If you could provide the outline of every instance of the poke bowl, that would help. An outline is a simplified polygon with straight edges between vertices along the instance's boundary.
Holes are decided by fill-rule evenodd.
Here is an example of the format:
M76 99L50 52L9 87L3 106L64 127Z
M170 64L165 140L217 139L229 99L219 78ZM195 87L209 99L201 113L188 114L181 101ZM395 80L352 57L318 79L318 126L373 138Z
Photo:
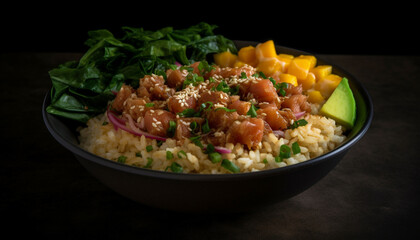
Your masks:
M191 116L182 115L188 107L175 111L167 122L163 136L158 130L156 118L172 111L175 107L156 108L160 102L144 101L140 109L151 108L140 116L129 111L135 108L127 100L129 94L137 102L141 86L148 86L144 81L145 77L158 78L156 74L142 76L139 86L133 87L124 84L116 87L111 98L102 114L97 114L84 123L52 112L50 107L56 98L52 89L46 94L42 109L45 125L56 141L69 150L92 175L115 192L144 205L173 211L203 213L243 212L269 206L274 203L296 196L315 184L329 173L345 155L365 134L370 126L373 116L373 107L371 99L365 87L349 73L331 63L323 61L320 57L298 50L282 46L274 45L276 54L280 53L286 56L315 56L318 66L331 66L331 73L344 79L351 91L354 101L354 118L349 126L345 120L342 124L334 124L341 119L330 120L328 113L324 116L312 115L313 108L295 110L287 126L279 126L276 118L271 125L264 107L266 92L261 95L262 101L246 100L242 99L248 107L241 116L239 108L230 111L230 105L205 99L197 103ZM323 151L315 153L298 132L313 126L317 126L317 134L333 135L330 142L323 143ZM254 70L247 75L241 66L220 67L220 69L242 69L234 80L251 78L258 83L269 78L262 73L256 76ZM218 114L222 111L226 114L234 113L234 119L219 127L223 118L219 116L212 122L213 114ZM237 49L261 46L262 43L246 41L233 41ZM216 75L211 75L216 79L212 90L218 92L226 86L220 84L224 80L231 86L227 76L218 79ZM201 118L200 121L188 122L183 129L187 136L178 129L188 118ZM124 87L129 87L127 96L119 104L117 99L123 96ZM259 131L251 131L253 126L258 126L260 120L264 124ZM168 137L170 125L174 123L177 128ZM227 99L232 99L232 87L226 91ZM148 93L157 88L158 83L154 82L149 88ZM231 54L229 50L214 55L215 59L223 54ZM108 139L117 139L118 145L108 143ZM180 92L186 89L185 85L177 88L174 92ZM334 98L330 96L320 101L325 105L329 98ZM273 85L277 82L270 79L266 82ZM182 63L178 66L171 71L183 68ZM252 117L254 104L258 106ZM239 133L233 130L243 126ZM224 136L222 144L218 136ZM282 91L279 84L276 92ZM156 112L156 116L146 116ZM209 82L207 76L203 82ZM219 63L230 58L223 58ZM147 118L152 119L149 125ZM218 130L213 131L217 124ZM248 121L253 124L245 125ZM251 82L251 89L255 89ZM285 111L293 107L288 106ZM318 144L316 149L322 148ZM177 94L172 92L171 97Z

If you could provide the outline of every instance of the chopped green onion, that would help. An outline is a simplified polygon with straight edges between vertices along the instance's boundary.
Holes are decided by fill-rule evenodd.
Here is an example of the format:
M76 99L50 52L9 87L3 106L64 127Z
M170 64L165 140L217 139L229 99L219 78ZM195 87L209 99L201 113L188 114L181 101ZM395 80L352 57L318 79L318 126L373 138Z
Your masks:
M280 156L276 156L275 158L275 162L282 162L282 158Z
M264 79L267 79L266 75L262 72L260 70L259 75L260 76Z
M209 143L211 144L208 144L206 148L205 153L209 154L215 152L215 148L213 144Z
M230 171L233 173L237 173L240 172L240 168L237 166L232 162L227 159L223 159L221 165L221 166Z
M212 163L217 163L221 161L222 159L222 157L220 153L216 152L212 152L207 155L209 155L209 159L210 159Z
M182 158L182 154L183 155L186 157L187 156L185 152L186 151L180 150L177 154L178 158Z
M280 146L280 154L279 154L281 159L290 158L291 156L291 150L289 146L285 144L284 144Z
M138 152L136 152L135 155L137 157L142 157L142 155L140 151Z
M280 95L284 97L286 94L286 90L288 87L287 83L285 82L281 82L283 83L277 84L276 83L275 87L279 92Z
M290 125L289 129L294 129L298 127L307 125L308 122L304 119L299 119L299 120L292 122L294 123Z
M241 72L241 74L240 78L242 79L246 79L247 77L246 73L245 72Z
M200 107L200 110L199 111L201 115L201 111L210 111L213 106L213 102L209 101L208 102L202 103Z
M171 171L175 173L179 173L183 172L183 167L179 164L175 162L173 162L170 167Z
M176 113L181 117L197 117L197 113L198 115L199 116L198 112L197 112L193 109L191 108L186 108L188 109L184 109L182 112Z
M146 145L146 151L149 152L153 150L153 146L152 145L148 145L147 147Z
M254 104L251 103L251 106L248 112L247 111L247 115L249 115L254 118L257 117L257 109L254 105Z
M169 126L167 132L167 136L169 137L173 137L175 135L176 127L176 122L172 120L169 121Z
M205 122L202 126L201 129L202 127L202 132L205 134L209 132L210 132L210 128L209 125L208 120L206 117Z
M189 66L182 66L181 65L180 70L187 70L189 72L193 72L194 68Z
M230 89L228 85L225 81L222 80L217 86L216 89L218 91L222 91L226 93L227 93L231 90Z
M264 158L262 162L265 164L268 164L268 160L265 158L265 160Z
M239 85L234 86L236 87L231 87L229 91L230 95L238 95L239 93Z
M225 110L227 112L234 112L238 110L234 109L231 109L224 107L219 107L214 110L215 111L224 109L222 110Z
M174 157L172 152L170 151L166 151L166 159L169 160L173 159Z
M190 123L191 133L194 134L200 131L200 129L198 127L198 123L195 121L193 121Z
M276 82L272 77L267 78L272 82L273 86L276 86L277 83Z
M200 139L201 141L201 136L199 135L200 136L196 136L189 138L191 141L192 142L196 145L200 147L200 148L204 148L204 147L201 142Z
M204 82L204 78L195 73L190 72L187 76L183 83L183 89L187 86L191 84L194 86L197 86L199 82Z
M105 121L101 124L104 126L108 124L108 123L109 122Z
M146 103L145 106L148 107L153 107L154 105L154 103L150 102L148 103Z
M122 155L118 157L117 162L121 163L125 163L127 158L126 156Z
M292 144L292 148L293 154L297 154L301 152L300 146L299 146L297 142L295 142Z
M145 164L144 168L150 168L152 164L153 160L152 158L148 157L147 160L148 160L146 166Z

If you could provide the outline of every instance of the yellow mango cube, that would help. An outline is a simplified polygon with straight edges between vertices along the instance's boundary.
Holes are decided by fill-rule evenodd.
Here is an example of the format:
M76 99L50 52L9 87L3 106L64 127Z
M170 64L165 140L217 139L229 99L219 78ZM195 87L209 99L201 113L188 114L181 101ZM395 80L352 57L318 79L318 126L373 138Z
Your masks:
M246 65L246 63L239 60L238 60L234 63L233 67L238 67L238 68L242 67Z
M319 92L321 91L314 90L313 91L309 91L307 94L308 96L307 101L308 99L308 102L312 103L316 103L320 104L324 102L325 100L321 93Z
M223 52L215 54L214 55L214 59L215 63L221 67L233 67L233 66L237 59L237 56L229 51L225 51L227 52Z
M315 56L311 55L301 55L295 58L306 59L310 60L311 64L310 62L310 69L314 68L316 66L317 60Z
M284 58L292 60L294 57L293 55L289 54L280 53L279 55L278 53L278 57L280 58Z
M311 64L311 60L303 58L294 58L290 63L290 64L288 68L287 73L291 74L296 76L298 80L304 80L306 79L310 68L312 63Z
M295 86L298 86L298 81L296 77L296 76L290 74L284 73L282 73L278 75L279 82L285 82L291 84Z
M332 66L328 65L319 65L310 70L310 72L311 72L315 75L316 81L318 81L322 79L326 76L330 74L331 74L332 70Z
M256 56L256 50L254 46L248 46L241 48L238 52L238 60L247 64L251 66L256 67L258 63L258 60Z
M316 82L314 89L320 91L324 98L328 98L339 84L341 82L342 78L342 77L335 74L329 74L322 79Z
M283 67L281 62L276 59L278 58L266 58L264 59L258 63L257 67L257 71L259 71L263 72L266 76L270 76L277 72L281 71L282 67Z
M261 43L256 46L256 56L258 60L259 61L260 61L265 58L276 58L277 56L276 50L275 48L274 41L272 40L268 40L267 42Z
M312 89L316 82L316 78L315 75L311 72L309 72L306 79L302 80L299 80L298 83L303 85L302 86L303 90L307 90Z
M282 61L283 67L282 72L287 72L289 66L291 61L292 61L294 57L293 55L285 54L279 54L277 57L277 58L281 63Z

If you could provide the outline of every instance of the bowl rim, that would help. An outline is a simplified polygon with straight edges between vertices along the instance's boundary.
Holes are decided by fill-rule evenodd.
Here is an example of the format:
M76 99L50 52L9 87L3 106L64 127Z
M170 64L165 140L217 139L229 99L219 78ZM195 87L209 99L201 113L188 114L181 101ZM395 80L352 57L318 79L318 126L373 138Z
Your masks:
M277 168L251 172L228 174L211 174L189 173L177 173L141 168L106 159L89 152L83 149L79 146L71 142L67 141L65 137L58 131L54 128L50 118L61 119L51 114L47 113L46 109L50 101L50 95L51 87L47 92L44 98L42 106L42 116L47 129L50 133L61 145L74 154L100 165L131 174L140 175L150 177L170 180L195 181L220 181L235 180L239 181L245 178L257 178L274 176L285 172L296 171L297 169L306 168L315 165L320 164L327 159L334 156L347 151L365 135L370 126L373 119L373 102L367 90L359 80L342 68L336 65L323 60L318 54L310 53L322 61L330 65L335 69L341 72L355 85L366 104L366 120L358 132L352 138L348 139L342 144L333 150L320 156L299 163ZM275 47L302 54L310 54L307 52L283 46L277 45ZM234 42L255 44L258 42L248 41L237 41ZM71 130L73 133L76 129Z

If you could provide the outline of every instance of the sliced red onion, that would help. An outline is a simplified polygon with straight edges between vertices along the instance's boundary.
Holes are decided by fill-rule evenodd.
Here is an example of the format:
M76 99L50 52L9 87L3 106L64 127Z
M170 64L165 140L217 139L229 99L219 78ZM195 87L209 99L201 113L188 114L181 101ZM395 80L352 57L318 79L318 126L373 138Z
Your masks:
M146 132L144 132L138 129L138 131L133 130L129 128L124 124L120 122L119 118L117 117L109 111L107 111L107 114L108 118L114 126L114 128L118 129L119 128L134 135L139 136L144 136L148 138L164 141L166 140L166 138L150 134Z
M107 116L110 121L114 126L114 127L117 131L118 128L137 136L144 136L148 138L164 141L166 140L166 138L150 134L146 132L140 130L136 125L134 121L131 116L127 115L126 116L128 120L129 128L126 126L125 121L124 119L119 118L112 113L111 111L107 111ZM231 150L223 147L217 146L213 147L217 153L218 152L222 154L227 154L232 152Z
M294 114L296 118L297 119L298 119L304 116L306 113L304 110L303 112L299 112L295 113Z
M175 65L179 67L183 66L181 65L183 64L181 64L177 61L175 61Z
M285 132L281 130L274 130L273 133L277 138L282 137L286 136L285 135Z
M214 148L216 152L218 152L222 154L227 154L232 152L231 150L223 147L215 146Z

